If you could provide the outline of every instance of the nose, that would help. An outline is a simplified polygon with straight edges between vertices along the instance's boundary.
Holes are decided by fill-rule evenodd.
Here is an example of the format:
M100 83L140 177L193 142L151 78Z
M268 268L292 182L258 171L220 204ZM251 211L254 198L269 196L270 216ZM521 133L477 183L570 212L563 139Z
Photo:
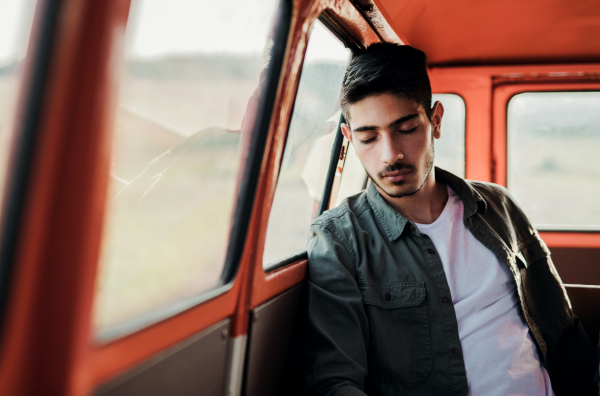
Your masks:
M400 144L393 137L386 133L383 133L381 137L382 141L381 157L381 161L386 164L393 164L400 160L402 160L404 156Z

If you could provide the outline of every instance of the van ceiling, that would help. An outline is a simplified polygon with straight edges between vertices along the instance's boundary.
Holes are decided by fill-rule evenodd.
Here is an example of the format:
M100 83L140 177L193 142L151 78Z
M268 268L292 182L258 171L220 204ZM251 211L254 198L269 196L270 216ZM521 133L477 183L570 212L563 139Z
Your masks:
M549 63L584 63L600 61L600 1L596 0L400 0L374 0L385 18L403 41L426 52L431 66L458 65Z

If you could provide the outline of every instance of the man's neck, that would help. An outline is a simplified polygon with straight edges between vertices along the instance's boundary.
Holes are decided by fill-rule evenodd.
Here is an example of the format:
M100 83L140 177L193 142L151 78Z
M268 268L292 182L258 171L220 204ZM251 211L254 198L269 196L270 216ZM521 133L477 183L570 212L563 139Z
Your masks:
M432 169L425 182L419 191L413 195L400 198L394 198L389 196L384 192L377 188L385 201L407 219L416 223L425 224L431 224L440 216L446 204L448 197L447 186L441 182L435 180L435 169Z

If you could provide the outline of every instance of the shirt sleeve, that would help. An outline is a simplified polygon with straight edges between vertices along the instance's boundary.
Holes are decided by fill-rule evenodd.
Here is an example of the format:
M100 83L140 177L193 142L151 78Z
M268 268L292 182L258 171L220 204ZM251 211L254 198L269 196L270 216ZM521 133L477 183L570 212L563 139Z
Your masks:
M345 396L364 395L364 381L367 374L368 324L362 301L362 296L356 280L355 258L342 238L338 238L332 230L318 224L312 226L308 249L308 258L309 262L307 278L306 299L306 329L301 340L304 369L302 377L303 395L326 395Z

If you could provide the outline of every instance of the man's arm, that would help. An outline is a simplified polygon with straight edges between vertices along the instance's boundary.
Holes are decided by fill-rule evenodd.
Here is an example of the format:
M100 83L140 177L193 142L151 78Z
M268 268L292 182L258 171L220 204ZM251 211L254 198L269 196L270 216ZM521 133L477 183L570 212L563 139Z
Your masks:
M308 245L308 253L309 265L307 279L306 300L306 330L302 338L302 351L305 369L302 375L303 395L364 395L364 380L367 374L368 322L363 308L362 297L356 280L355 259L343 238L334 235L333 231L320 224L312 225L311 238Z
M530 243L524 243L520 250L524 255L527 262L527 267L521 271L529 308L544 337L548 349L546 367L551 379L554 393L558 396L563 395L595 395L594 373L597 365L593 347L579 319L572 311L564 285L552 261L549 249L537 234L528 239ZM523 223L517 226L530 231L535 229L523 211L509 191L504 188L500 187L500 191L505 195L509 211L518 214ZM556 319L564 316L565 309L572 324L558 332L554 329L559 326Z

